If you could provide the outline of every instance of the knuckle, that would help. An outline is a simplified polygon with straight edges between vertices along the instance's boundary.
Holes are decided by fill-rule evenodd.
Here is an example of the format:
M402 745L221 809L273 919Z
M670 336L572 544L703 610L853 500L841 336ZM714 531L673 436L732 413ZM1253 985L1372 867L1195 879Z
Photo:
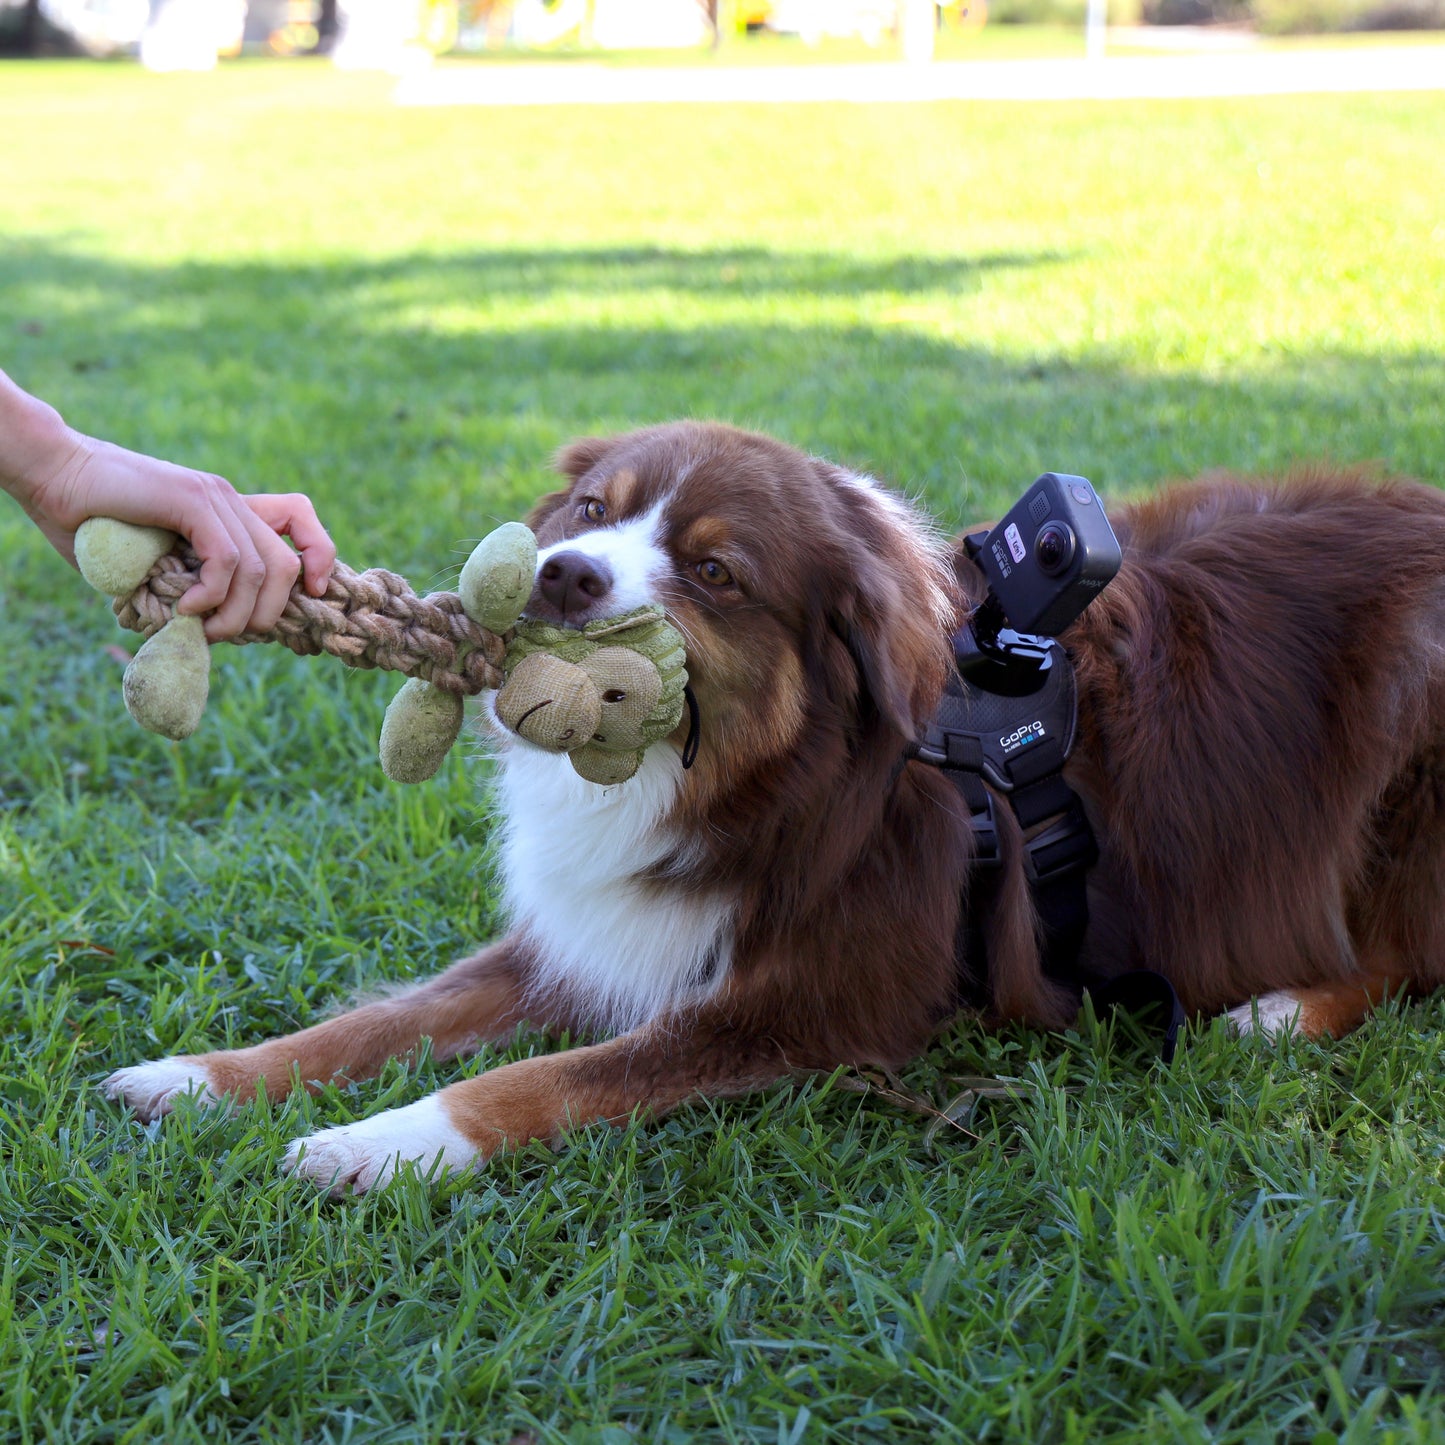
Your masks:
M203 477L195 473L184 473L174 486L179 493L181 501L189 507L198 507L207 505L209 501L209 490Z

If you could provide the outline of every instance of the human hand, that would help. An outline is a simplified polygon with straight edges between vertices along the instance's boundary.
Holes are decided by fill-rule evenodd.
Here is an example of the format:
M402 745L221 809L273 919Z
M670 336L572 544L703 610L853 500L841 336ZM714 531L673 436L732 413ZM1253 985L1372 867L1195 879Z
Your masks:
M298 493L241 495L225 479L131 451L78 433L63 423L55 412L27 397L29 425L0 433L0 483L18 500L60 554L73 563L75 529L91 515L172 529L186 538L203 563L197 582L180 600L176 609L183 614L205 614L205 634L212 641L272 627L284 608L294 582L304 569L306 590L315 596L324 593L336 550L307 497ZM289 535L297 551L282 540Z

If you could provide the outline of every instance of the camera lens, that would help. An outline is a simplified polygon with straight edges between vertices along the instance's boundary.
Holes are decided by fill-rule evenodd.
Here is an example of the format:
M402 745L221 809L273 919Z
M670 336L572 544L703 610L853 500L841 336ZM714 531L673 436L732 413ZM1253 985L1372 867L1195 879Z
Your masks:
M1041 572L1048 576L1054 576L1064 571L1072 560L1075 552L1075 538L1071 529L1064 523L1052 520L1040 530L1035 539L1034 552Z

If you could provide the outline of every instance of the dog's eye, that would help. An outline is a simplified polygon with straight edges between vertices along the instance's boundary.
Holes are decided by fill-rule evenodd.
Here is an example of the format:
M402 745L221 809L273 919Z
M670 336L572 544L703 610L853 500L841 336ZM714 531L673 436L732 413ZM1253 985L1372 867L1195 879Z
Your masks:
M580 510L585 519L592 522L599 522L605 519L607 512L606 504L597 499L589 499L583 503Z
M701 580L713 587L721 587L733 584L733 577L727 567L715 559L707 559L697 564L696 571Z

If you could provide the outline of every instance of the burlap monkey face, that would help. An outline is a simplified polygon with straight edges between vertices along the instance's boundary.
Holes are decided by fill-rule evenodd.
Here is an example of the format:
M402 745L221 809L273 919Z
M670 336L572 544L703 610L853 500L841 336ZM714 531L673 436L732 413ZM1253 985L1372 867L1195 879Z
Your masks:
M619 619L609 619L578 631L537 623L520 623L508 656L508 678L496 697L496 713L502 724L536 746L567 754L575 770L590 781L608 785L624 781L635 773L647 746L673 731L682 717L686 680L681 639L657 609L645 608Z
M571 751L590 741L600 724L602 716L601 696L595 680L580 666L549 653L539 652L523 657L511 671L496 700L496 714L503 725L533 745L555 753Z
M618 646L602 648L578 664L598 688L601 718L591 740L600 747L617 753L646 746L644 729L662 697L663 682L655 664L641 654Z

